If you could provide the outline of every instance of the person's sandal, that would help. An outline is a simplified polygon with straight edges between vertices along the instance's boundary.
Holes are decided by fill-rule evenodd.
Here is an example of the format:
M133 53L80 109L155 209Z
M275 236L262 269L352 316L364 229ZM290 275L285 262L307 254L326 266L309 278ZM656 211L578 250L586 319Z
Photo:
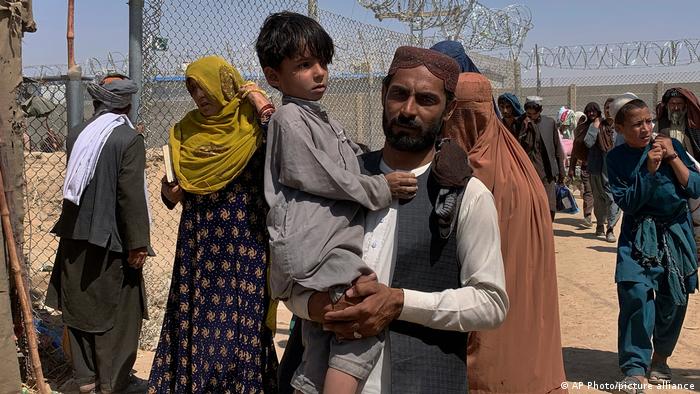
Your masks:
M88 384L79 387L79 393L82 394L93 394L97 393L97 385L95 382Z
M615 243L617 240L614 234L614 230L611 228L609 228L606 233L606 241L610 243Z
M617 383L616 389L612 390L612 393L631 394L645 394L643 383L637 378L633 376L626 376L624 379Z
M649 379L649 383L655 385L666 384L670 384L672 377L672 373L670 368L667 363L663 363L659 364L652 364L650 370Z

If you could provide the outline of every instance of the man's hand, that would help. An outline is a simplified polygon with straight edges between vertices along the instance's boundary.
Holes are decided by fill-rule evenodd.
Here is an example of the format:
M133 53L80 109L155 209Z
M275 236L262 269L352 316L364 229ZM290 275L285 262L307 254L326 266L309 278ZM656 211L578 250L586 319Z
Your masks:
M129 255L127 261L129 266L135 269L141 269L144 264L145 260L147 256L147 247L140 247L142 248L133 249L129 251Z
M404 298L402 289L390 288L375 281L359 281L345 293L350 302L356 299L363 299L356 305L340 310L332 311L325 313L324 329L333 331L339 339L357 339L362 337L375 336L383 331L393 320L397 319L402 310Z
M410 199L414 197L417 191L417 179L414 173L397 171L384 175L387 181L391 190L391 194L394 199Z
M184 192L178 184L171 184L167 182L167 178L164 176L161 180L161 194L168 200L174 204L176 204L181 201L184 197Z
M324 292L314 292L309 299L307 306L310 320L320 323L325 323L324 316L326 313L334 310L338 311L357 304L361 299L356 297L351 300L344 296L335 305L332 303L328 291ZM354 284L365 282L376 282L377 278L375 272L368 275L362 275L355 280Z

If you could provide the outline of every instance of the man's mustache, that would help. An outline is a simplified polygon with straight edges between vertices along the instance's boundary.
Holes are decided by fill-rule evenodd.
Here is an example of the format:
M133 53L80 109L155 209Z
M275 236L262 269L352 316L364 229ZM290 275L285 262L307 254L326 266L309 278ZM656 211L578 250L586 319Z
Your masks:
M686 110L679 110L677 111L669 111L669 117L671 121L675 122L679 122L684 118L686 114Z
M421 128L421 124L417 120L399 116L399 117L392 118L390 122L390 126L397 126L409 128L419 129Z

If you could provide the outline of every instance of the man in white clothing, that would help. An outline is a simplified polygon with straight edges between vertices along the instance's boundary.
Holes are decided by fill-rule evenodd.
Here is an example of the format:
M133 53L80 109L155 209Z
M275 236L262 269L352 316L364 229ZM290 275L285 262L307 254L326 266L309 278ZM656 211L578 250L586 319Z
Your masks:
M386 341L382 356L363 388L362 393L417 392L463 393L467 391L466 370L466 341L468 332L495 328L504 321L508 306L502 262L497 214L492 194L477 178L471 178L463 188L454 188L460 202L453 212L455 220L454 230L446 236L440 232L436 212L441 190L431 173L437 136L454 108L454 93L459 71L451 58L431 50L402 46L396 52L382 91L384 111L383 127L386 139L383 149L363 156L361 161L366 172L376 174L398 171L412 171L418 179L418 191L411 200L394 200L389 208L367 213L363 258L377 276L378 281L360 279L346 294L347 302L334 310L326 293L293 295L286 304L296 315L321 322L340 338L348 340L378 334L386 330ZM291 361L299 350L291 337L281 368L281 376L297 367ZM289 385L283 377L280 382L281 393Z

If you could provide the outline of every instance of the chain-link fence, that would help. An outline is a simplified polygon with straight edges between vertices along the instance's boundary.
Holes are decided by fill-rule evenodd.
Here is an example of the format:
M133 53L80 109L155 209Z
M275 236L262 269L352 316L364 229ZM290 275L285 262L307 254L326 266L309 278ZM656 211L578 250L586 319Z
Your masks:
M44 302L58 241L50 232L60 213L62 201L61 190L66 162L64 143L67 134L66 119L65 77L55 76L47 76L40 78L25 78L19 90L18 99L25 114L27 127L23 137L25 153L24 158L25 201L24 232L24 257L30 277L30 293L34 308L35 323L39 336L40 353L46 377L60 382L70 376L70 368L66 365L61 348L62 326L59 315L45 307ZM27 366L26 371L31 373L31 368ZM86 102L86 106L92 103Z
M195 107L184 85L184 69L189 62L210 54L222 55L238 68L245 78L256 82L278 100L280 96L265 83L254 49L255 39L265 17L270 13L285 10L307 13L307 2L295 0L250 1L246 3L221 0L146 0L144 9L143 86L138 122L144 125L147 144L147 170L152 218L151 239L157 256L149 259L144 269L148 294L149 321L145 322L141 344L143 349L153 349L157 343L168 292L180 215L179 207L169 212L160 201L160 179L164 172L160 147L167 142L169 128ZM66 136L65 77L44 77L39 79L25 79L19 99L28 115L25 143L26 204L25 229L25 253L38 320L45 326L60 326L60 322L42 306L58 242L50 232L60 213L62 198L61 191L66 161L64 140ZM337 54L330 68L330 88L322 102L331 114L343 124L354 139L373 148L381 147L383 140L381 125L382 108L380 99L381 81L398 46L415 44L410 35L387 30L324 11L319 11L319 21L334 39ZM568 105L580 110L589 101L604 102L607 97L629 91L635 92L650 104L659 99L665 87L680 85L695 91L700 90L700 73L686 75L679 81L677 75L639 78L619 76L608 81L598 77L587 80L565 81L547 80L540 89L546 115L555 116L561 106ZM491 79L495 95L516 90L520 85L514 63L483 54L470 54L477 65ZM538 93L533 80L521 83L520 98ZM58 349L56 331L47 329L48 349ZM92 115L92 104L84 91L84 117ZM433 42L423 42L424 47Z
M648 104L654 112L655 104L660 101L665 91L672 87L684 87L694 92L700 92L700 71L693 72L671 73L641 73L630 75L598 76L589 76L570 78L546 78L542 81L538 92L536 79L526 79L522 81L522 98L529 96L540 95L543 99L543 114L555 117L562 106L566 106L575 110L582 110L590 102L596 102L602 107L607 98L615 96L625 92L633 92Z

